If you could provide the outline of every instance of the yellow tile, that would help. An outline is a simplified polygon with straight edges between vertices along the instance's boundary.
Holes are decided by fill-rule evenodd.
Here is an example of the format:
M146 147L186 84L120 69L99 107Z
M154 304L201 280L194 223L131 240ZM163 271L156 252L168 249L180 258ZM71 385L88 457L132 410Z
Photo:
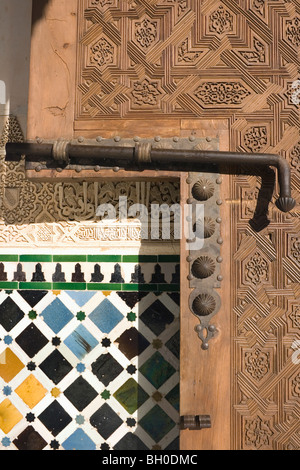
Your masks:
M112 291L102 291L102 294L107 297L108 296L110 295Z
M42 400L47 393L47 391L41 384L34 376L35 375L30 375L20 386L15 389L15 391L24 402L26 404L32 409Z
M58 398L60 396L61 392L58 388L57 389L56 387L51 390L51 395L56 398Z
M9 382L25 367L24 365L16 355L8 348L0 355L0 377L2 377L4 381L8 383Z
M21 414L10 401L9 399L5 399L0 405L0 429L6 434L8 434L13 428L13 427L21 421L23 417Z

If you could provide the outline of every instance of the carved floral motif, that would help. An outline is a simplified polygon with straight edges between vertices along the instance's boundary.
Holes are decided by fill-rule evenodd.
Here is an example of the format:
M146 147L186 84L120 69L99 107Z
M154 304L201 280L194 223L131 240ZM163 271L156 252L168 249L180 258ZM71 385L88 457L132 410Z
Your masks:
M240 54L247 60L249 64L264 63L266 58L265 47L264 45L258 38L254 37L253 42L253 50L245 51L240 51Z
M196 51L194 52L189 49L188 37L178 46L177 54L178 56L178 62L192 63L193 62L200 56L201 52L202 51Z
M136 22L135 25L135 38L142 48L147 49L156 41L157 35L157 22L155 21L151 21L150 19L146 18L140 22Z
M259 381L269 372L270 366L270 354L262 351L260 348L257 348L252 351L245 354L245 369L254 379Z
M292 384L292 393L294 397L300 397L300 373L293 379Z
M114 47L106 38L102 37L90 48L90 62L92 65L95 64L97 65L101 68L106 65L108 64L112 64L114 60Z
M300 45L300 18L298 17L295 18L291 20L286 20L286 37L290 43L294 46L299 47Z
M258 450L262 448L270 447L271 443L271 439L274 434L270 427L270 423L266 420L264 420L259 417L255 419L251 420L245 420L245 442L246 446L251 446Z
M268 141L268 132L266 126L254 126L250 128L249 128L245 134L244 137L244 144L246 148L253 152L259 152L267 145Z
M149 106L156 106L158 103L158 98L161 93L159 90L159 85L158 81L152 81L146 78L145 80L139 81L134 82L133 86L132 95L134 98L134 104L140 106L146 105Z
M300 140L291 152L290 156L291 160L291 164L293 168L295 168L296 171L300 172Z
M262 256L259 252L256 252L250 259L246 265L245 268L246 280L250 282L255 286L259 285L263 281L269 281L269 267L268 263Z
M195 94L196 97L207 105L240 105L244 100L250 93L241 83L237 82L204 82L196 89Z
M226 33L232 32L233 30L233 17L230 12L223 7L224 6L218 6L220 7L209 16L209 31L212 32L216 33L220 35Z
M300 236L298 237L294 236L296 237L291 237L290 244L290 254L292 258L293 259L297 262L300 263Z
M257 12L260 16L264 17L265 13L265 0L252 0L252 9L256 14Z
M291 314L289 316L292 321L292 326L295 328L300 328L300 306L293 306Z

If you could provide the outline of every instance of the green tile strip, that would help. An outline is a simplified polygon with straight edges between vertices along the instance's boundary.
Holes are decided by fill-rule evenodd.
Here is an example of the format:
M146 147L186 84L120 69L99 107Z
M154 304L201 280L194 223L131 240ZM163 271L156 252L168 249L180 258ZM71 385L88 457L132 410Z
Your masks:
M33 254L23 254L19 255L7 254L0 254L0 262L33 262L38 263L53 262L57 263L62 262L72 262L76 263L83 262L109 262L138 263L177 262L181 261L179 255L104 255L55 255Z

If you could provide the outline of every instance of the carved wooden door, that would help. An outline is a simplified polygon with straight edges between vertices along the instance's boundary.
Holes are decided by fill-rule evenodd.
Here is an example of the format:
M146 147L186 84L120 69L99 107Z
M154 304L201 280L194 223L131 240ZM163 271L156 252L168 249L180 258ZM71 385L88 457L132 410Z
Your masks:
M43 1L37 0L34 4L28 138L65 139L127 138L135 136L154 139L173 138L202 139L200 148L252 152L278 153L288 160L292 168L292 194L299 202L299 85L298 78L300 35L300 5L298 0L131 0L52 0L46 5L41 19ZM191 191L194 184L212 189L203 201L207 217L204 251L200 257L207 270L196 288L203 289L202 304L215 313L212 323L216 328L206 350L195 329L198 323L190 308L190 295L194 288L185 240L181 244L181 308L180 415L211 415L211 428L197 431L181 430L181 449L299 449L299 366L294 354L299 336L299 211L297 207L289 214L280 213L273 203L277 188L273 171L253 175L247 168L230 169L227 165L222 174L180 175L182 204L194 197ZM36 86L38 76L42 86Z

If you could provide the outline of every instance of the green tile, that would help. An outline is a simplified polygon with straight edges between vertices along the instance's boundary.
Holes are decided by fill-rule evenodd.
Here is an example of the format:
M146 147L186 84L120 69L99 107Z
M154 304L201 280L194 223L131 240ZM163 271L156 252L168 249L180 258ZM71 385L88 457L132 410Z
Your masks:
M19 255L12 255L6 254L8 255L2 254L0 256L0 262L18 262L19 260Z
M179 292L180 290L180 285L178 284L158 284L158 291L163 292Z
M179 263L180 261L180 255L158 255L158 262L174 262Z
M19 289L22 290L52 290L52 283L44 282L20 282L19 285Z
M87 257L87 261L90 262L96 263L99 262L122 262L122 255L88 255Z
M38 255L20 255L20 262L33 262L37 263L48 262L52 262L52 255L40 255L36 254Z
M0 282L0 289L11 290L20 288L19 287L19 283L17 282Z
M148 433L155 442L159 442L176 424L162 409L159 405L155 405L139 422L139 425Z
M88 283L87 286L87 290L94 291L92 290L109 291L121 291L122 289L122 284L106 283Z
M87 256L85 255L53 255L53 262L77 262L75 263L82 262L86 262L87 260Z
M85 283L79 283L73 282L75 283L64 282L66 283L53 283L52 286L52 290L86 290L87 284Z
M157 256L155 255L123 255L122 260L123 262L140 263L156 263L157 261Z
M156 292L158 289L158 285L156 284L134 284L124 283L126 284L122 284L122 291L126 291L143 292Z
M133 414L149 397L149 396L136 381L132 378L131 378L120 387L113 395L116 400L122 405L129 414Z

